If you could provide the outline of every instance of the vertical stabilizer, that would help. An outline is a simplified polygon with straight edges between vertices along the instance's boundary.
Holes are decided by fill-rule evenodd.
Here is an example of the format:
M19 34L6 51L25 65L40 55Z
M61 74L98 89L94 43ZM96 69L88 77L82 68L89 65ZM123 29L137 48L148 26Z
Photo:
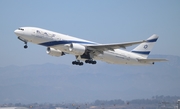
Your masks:
M158 38L159 37L155 34L153 35L146 40L147 41L140 44L135 48L130 52L132 52L138 54L144 58L147 58L150 53L150 52L152 49L154 45Z

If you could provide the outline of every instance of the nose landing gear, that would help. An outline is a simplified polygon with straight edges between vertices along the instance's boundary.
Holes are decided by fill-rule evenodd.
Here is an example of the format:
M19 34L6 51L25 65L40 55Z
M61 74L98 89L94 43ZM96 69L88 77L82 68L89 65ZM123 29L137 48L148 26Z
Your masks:
M26 50L28 48L27 43L26 41L24 47Z
M28 48L27 43L28 41L20 37L17 38L26 44L24 46L25 49Z

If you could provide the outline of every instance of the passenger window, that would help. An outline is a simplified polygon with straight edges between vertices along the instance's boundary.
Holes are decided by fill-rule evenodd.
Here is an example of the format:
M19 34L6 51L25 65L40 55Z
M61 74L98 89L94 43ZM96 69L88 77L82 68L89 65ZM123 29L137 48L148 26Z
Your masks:
M36 32L40 34L41 34L41 33L38 29Z
M48 35L45 31L44 35L47 35L48 37Z
M55 34L52 34L52 37L55 37Z

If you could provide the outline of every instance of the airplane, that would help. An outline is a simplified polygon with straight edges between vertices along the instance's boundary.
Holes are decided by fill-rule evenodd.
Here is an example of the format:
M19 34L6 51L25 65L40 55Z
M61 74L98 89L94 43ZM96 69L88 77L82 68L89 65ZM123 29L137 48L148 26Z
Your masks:
M75 61L72 61L72 64L81 66L84 64L83 62L90 64L95 64L98 62L95 60L104 61L113 64L137 65L151 65L157 62L164 61L168 61L165 59L148 59L148 56L158 38L158 37L155 33L146 40L137 41L121 43L100 44L98 43L82 39L59 33L48 30L35 27L21 27L17 29L14 32L17 36L19 40L23 41L25 43L24 48L28 48L27 43L29 42L47 47L47 54L58 57L68 54L70 54L75 55L76 59ZM130 46L131 46L136 44L140 44L131 51L129 51L123 50Z

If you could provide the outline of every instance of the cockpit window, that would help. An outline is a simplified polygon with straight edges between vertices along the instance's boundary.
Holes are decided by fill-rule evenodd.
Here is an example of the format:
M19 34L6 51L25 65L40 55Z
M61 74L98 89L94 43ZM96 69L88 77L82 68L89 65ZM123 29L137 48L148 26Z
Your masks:
M18 28L18 30L20 30L24 31L24 29L22 28Z

